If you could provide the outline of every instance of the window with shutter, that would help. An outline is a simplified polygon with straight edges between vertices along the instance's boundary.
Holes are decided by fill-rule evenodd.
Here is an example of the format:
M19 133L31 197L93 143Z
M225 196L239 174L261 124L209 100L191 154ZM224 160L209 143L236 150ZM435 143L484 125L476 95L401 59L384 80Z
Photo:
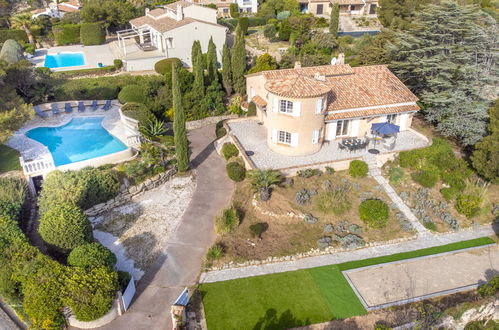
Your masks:
M313 144L317 144L319 141L319 134L320 134L319 130L314 130L313 133Z
M323 113L322 112L323 105L323 101L322 99L318 99L316 102L316 112L314 113L319 114Z

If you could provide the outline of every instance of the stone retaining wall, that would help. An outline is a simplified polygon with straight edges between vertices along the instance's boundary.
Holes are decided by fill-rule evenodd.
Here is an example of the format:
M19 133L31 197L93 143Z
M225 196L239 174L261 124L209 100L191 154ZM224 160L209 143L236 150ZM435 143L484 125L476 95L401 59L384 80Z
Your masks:
M92 217L96 216L104 212L108 211L129 201L134 197L143 193L151 189L155 188L168 181L177 173L176 167L175 167L165 172L148 179L141 183L135 186L130 186L113 198L104 203L98 204L89 209L84 211L87 216Z
M214 124L222 120L224 120L238 118L238 115L237 115L231 114L233 115L225 115L219 116L209 117L199 120L192 121L186 122L186 128L187 130L191 130L201 128L210 125Z

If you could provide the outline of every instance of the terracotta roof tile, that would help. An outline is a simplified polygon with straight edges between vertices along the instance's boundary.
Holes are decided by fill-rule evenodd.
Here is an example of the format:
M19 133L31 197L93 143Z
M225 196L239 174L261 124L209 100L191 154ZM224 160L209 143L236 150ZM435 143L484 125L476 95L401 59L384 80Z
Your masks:
M185 1L176 1L176 2L167 5L164 7L174 10L175 12L177 8L177 4L184 8L193 5L193 3Z
M353 118L367 117L369 116L389 114L407 112L414 111L418 111L420 108L416 105L409 105L405 106L385 107L379 108L362 110L350 111L335 113L328 114L326 117L326 121Z
M130 20L131 24L137 27L141 27L142 26L147 25L161 33L163 33L185 25L198 21L191 18L185 18L179 21L168 17L157 19L152 18L148 16L143 16Z
M257 95L258 96L254 96L251 100L253 102L260 108L267 106L267 103L264 99Z
M165 14L166 12L167 11L163 8L155 8L157 9L150 10L148 13L149 16L157 17Z

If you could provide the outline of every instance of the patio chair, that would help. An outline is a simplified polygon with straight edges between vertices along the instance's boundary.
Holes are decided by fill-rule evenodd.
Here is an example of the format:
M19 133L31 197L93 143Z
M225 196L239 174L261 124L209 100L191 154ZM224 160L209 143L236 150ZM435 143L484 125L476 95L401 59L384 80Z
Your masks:
M102 108L102 109L107 111L108 110L110 109L112 105L111 104L111 100L106 100L106 102Z
M339 141L338 146L340 150L345 150L346 148L346 147L341 141L340 143Z
M85 106L83 101L79 101L78 104L78 111L80 112L84 112L85 110Z
M98 104L97 105L97 100L93 100L90 106L90 109L93 111L97 110Z
M52 103L51 105L51 109L53 114L60 114L60 109L59 111L58 104L56 103Z
M72 112L72 108L70 103L66 102L68 103L65 103L65 111L66 113L70 113Z
M46 118L49 116L46 113L41 110L39 106L34 106L35 113L40 117L42 118Z

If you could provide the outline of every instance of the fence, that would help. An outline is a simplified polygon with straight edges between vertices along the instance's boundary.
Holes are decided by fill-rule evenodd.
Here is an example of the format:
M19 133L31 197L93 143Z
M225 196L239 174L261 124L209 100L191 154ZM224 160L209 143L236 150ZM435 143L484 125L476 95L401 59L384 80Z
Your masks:
M27 177L36 175L46 173L56 168L52 157L50 154L46 154L40 158L30 161L25 161L23 157L19 157L20 163L25 175Z

